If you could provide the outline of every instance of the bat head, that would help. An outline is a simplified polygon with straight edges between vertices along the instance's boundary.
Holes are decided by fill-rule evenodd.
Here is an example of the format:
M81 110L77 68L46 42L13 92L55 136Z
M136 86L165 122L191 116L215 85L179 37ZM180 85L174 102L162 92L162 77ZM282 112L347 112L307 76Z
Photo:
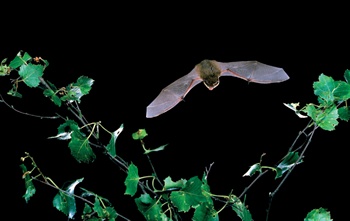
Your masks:
M220 68L217 65L216 61L210 60L203 60L202 62L197 65L197 70L199 73L200 77L205 85L209 90L212 90L219 85L219 79L221 72Z
M217 81L213 83L211 83L211 84L205 81L203 81L204 85L210 90L212 90L218 86L220 82L219 83L219 79L217 79Z

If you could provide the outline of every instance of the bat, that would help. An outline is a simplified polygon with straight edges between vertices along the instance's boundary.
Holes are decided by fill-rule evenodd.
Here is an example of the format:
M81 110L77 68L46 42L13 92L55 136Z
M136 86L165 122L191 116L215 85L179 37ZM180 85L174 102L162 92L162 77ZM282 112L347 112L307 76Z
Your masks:
M175 81L163 89L160 93L147 107L146 118L150 118L158 116L168 111L182 101L189 91L198 84L202 82L211 91L219 85L219 78L222 76L232 76L251 82L263 84L276 83L282 82L288 80L289 77L282 68L280 68L264 64L257 61L250 61L228 62L226 63L213 60L203 60L193 68L191 72Z

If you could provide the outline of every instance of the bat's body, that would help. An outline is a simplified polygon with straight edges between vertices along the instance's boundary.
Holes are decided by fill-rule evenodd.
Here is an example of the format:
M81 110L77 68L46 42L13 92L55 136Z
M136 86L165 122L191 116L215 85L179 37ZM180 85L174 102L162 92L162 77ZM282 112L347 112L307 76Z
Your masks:
M262 84L276 83L285 81L289 79L289 77L282 68L274 67L255 61L228 62L228 63L218 62L214 60L204 60L196 65L191 72L175 81L163 89L157 97L147 108L146 118L150 118L155 117L169 110L179 103L187 94L192 88L201 82L203 82L208 89L212 90L219 85L219 77L224 76L231 76L240 78L249 82L261 83Z

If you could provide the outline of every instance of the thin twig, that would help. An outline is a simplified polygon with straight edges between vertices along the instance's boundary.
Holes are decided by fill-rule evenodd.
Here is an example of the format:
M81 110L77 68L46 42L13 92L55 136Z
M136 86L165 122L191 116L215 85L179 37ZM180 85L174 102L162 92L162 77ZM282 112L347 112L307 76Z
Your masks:
M14 111L19 113L25 115L33 117L35 117L43 119L45 118L46 119L57 119L60 117L56 116L42 116L28 113L20 111L13 107L13 105L9 105L4 99L0 93L0 102L2 102L8 107L14 110Z
M276 188L271 194L270 192L269 202L267 210L266 221L268 221L269 213L271 209L271 206L273 198L278 191L284 183L285 181L291 173L301 159L302 159L307 148L311 142L313 136L315 132L318 127L319 126L315 125L314 126L313 130L306 136L308 137L307 142L298 159L297 160L289 170L282 180ZM309 126L309 124L308 124L306 128L310 127ZM305 132L305 129L302 131Z

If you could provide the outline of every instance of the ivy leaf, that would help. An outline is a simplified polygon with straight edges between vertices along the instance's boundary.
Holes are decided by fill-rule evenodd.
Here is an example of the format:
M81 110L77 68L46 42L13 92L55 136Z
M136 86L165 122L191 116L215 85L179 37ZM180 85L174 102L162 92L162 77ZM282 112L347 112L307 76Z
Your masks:
M43 66L41 65L34 65L30 63L27 65L23 65L21 66L19 71L18 72L19 74L22 78L25 84L29 87L36 87L39 85L40 81L40 79L39 78L43 76Z
M309 212L304 220L305 221L331 221L334 219L331 219L330 212L325 209L321 207L322 208L317 209L313 209L313 210Z
M182 190L178 191L173 191L170 196L170 198L175 206L179 209L179 213L180 212L184 211L185 212L189 211L190 207L194 207L198 205L202 202L206 202L206 198L202 193L202 188L201 190L202 183L200 179L196 176L191 178L191 179L187 181L185 186Z
M148 135L145 129L139 129L138 131L132 134L132 138L135 140L141 140Z
M299 155L298 152L289 152L284 158L278 165L276 168L276 175L275 179L279 178L283 175L282 174L289 170L292 166L294 166L298 159L299 159ZM302 159L300 159L297 164L299 164L303 162Z
M138 168L132 163L131 163L128 168L128 174L124 183L126 187L125 195L129 195L134 196L137 190L137 186L139 181Z
M74 216L76 212L76 205L74 196L74 190L77 184L78 184L83 181L83 178L77 180L67 187L66 192L60 191L56 195L53 200L53 206L58 210L62 212L66 215L67 215L69 219L73 219Z
M29 174L25 165L23 164L20 165L20 166L22 170L23 176L24 177L21 177L25 179L25 183L26 191L23 197L25 200L27 204L29 200L35 193L36 191L36 189L33 184Z
M116 148L115 146L116 140L119 135L123 130L124 127L122 123L121 126L117 130L112 133L112 136L109 143L106 147L107 150L110 155L111 153L111 156L115 157L116 155Z
M161 206L162 206L160 202L153 199L148 195L150 194L142 194L140 197L135 199L135 202L138 208L138 209L143 215L146 219L148 221L165 221L169 220L163 212Z

